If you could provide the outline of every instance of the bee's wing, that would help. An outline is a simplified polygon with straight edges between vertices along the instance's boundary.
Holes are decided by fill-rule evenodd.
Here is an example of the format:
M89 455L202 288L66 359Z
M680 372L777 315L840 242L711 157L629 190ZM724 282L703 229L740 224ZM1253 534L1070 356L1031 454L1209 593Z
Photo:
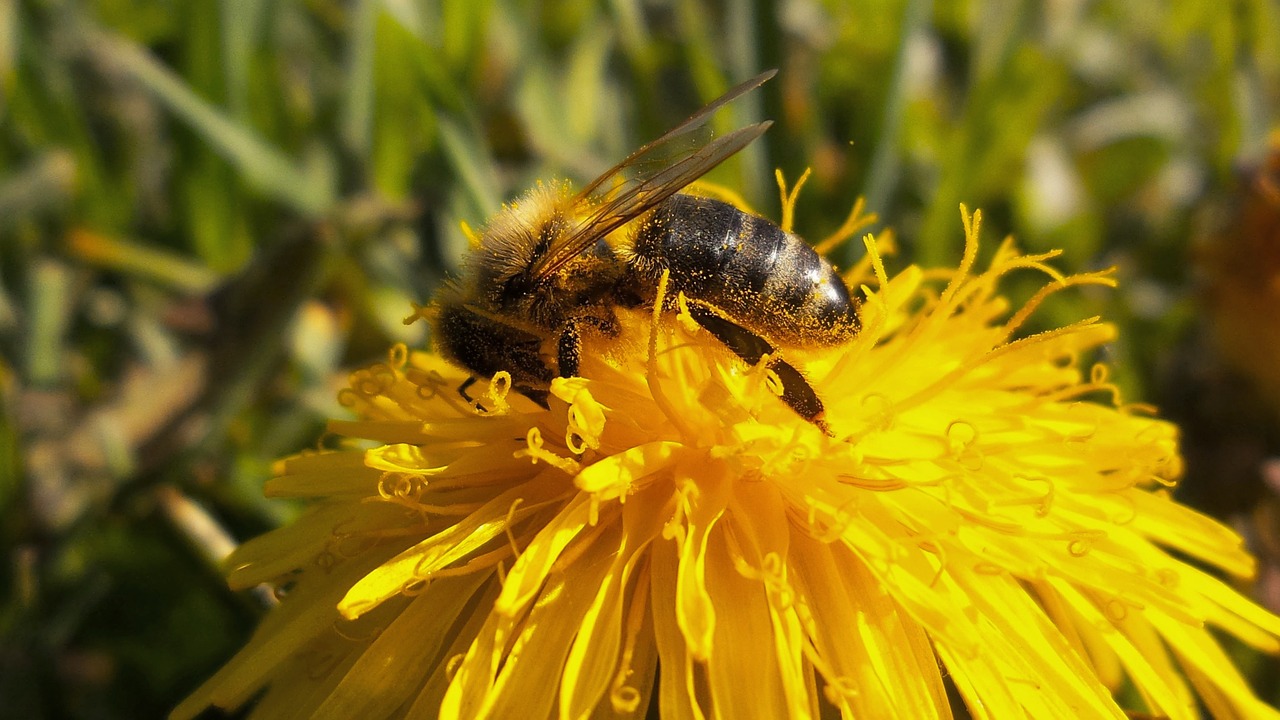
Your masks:
M773 123L763 122L742 128L703 144L673 151L673 144L703 126L719 108L762 84L777 73L772 69L736 86L660 137L635 151L621 162L597 178L578 194L574 203L590 204L597 194L606 194L616 180L624 180L624 187L609 196L536 264L534 271L535 279L544 279L554 274L575 257L617 228L645 212L691 183L759 137ZM626 171L667 153L674 154L674 159L647 175L626 179Z
M588 198L594 194L609 181L621 176L626 170L662 153L668 151L672 142L700 128L722 107L748 92L758 87L773 77L778 70L774 69L765 72L741 83L728 91L699 110L687 119L658 138L634 151L626 158L602 174L580 192L579 198Z
M648 177L637 181L616 196L607 200L557 243L535 268L534 276L539 280L552 276L575 257L613 231L652 208L691 183L759 137L772 123L767 121L742 128L719 138Z

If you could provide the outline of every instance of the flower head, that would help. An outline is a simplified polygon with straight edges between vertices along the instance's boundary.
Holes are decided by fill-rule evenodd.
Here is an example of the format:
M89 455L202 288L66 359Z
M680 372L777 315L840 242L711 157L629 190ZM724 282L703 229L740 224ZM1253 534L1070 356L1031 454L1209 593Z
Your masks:
M433 354L394 349L388 362L357 372L342 397L359 419L331 423L331 433L360 442L284 460L267 494L315 499L296 522L243 545L231 559L232 584L275 583L286 596L245 649L177 711L184 718L209 705L237 707L259 694L258 713L332 717L534 717L643 716L654 697L664 717L845 717L949 717L948 682L977 717L1125 717L1113 694L1127 680L1148 713L1176 718L1197 718L1197 698L1223 716L1277 716L1253 696L1210 632L1212 626L1274 653L1280 622L1185 557L1241 577L1252 572L1251 560L1232 531L1174 502L1166 492L1180 473L1176 427L1122 402L1103 370L1080 363L1115 331L1095 318L1018 339L1016 333L1046 295L1081 284L1112 284L1108 273L1063 276L1005 243L984 270L976 269L978 218L966 216L966 251L959 269L938 274L911 267L890 277L870 239L868 259L846 275L863 293L861 333L849 344L819 351L784 350L824 400L829 433L787 408L767 362L747 368L683 313L623 312L623 342L583 357L580 377L554 381L548 410L511 391L502 372L478 392L479 411L455 392L466 376ZM998 283L1013 271L1043 272L1048 284L1026 306L1012 310Z

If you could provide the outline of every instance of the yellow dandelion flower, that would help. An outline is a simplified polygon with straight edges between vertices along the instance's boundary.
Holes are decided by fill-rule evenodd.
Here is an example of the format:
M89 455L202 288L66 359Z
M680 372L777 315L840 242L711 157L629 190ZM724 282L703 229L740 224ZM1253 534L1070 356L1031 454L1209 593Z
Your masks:
M284 599L235 658L174 712L185 719L210 705L233 709L256 699L255 717L587 718L644 716L652 701L667 718L950 717L949 682L976 718L1126 717L1113 693L1125 687L1137 713L1196 719L1200 702L1221 717L1280 717L1253 695L1212 634L1219 629L1267 652L1279 651L1280 622L1200 566L1247 577L1253 563L1231 530L1172 501L1167 491L1180 472L1176 427L1120 400L1101 369L1081 367L1082 357L1114 336L1114 328L1094 318L1019 339L1018 330L1046 295L1075 285L1113 283L1107 273L1061 276L1045 264L1052 255L1023 255L1004 243L984 270L976 267L979 217L966 215L966 250L958 270L933 274L912 266L890 277L870 239L868 260L847 275L862 291L862 333L843 347L790 355L825 402L830 434L778 401L777 379L764 365L748 369L683 313L624 312L621 321L635 348L582 357L581 377L554 381L547 410L512 392L502 373L478 393L484 412L465 404L455 391L466 375L431 353L394 349L388 362L357 372L342 397L359 419L331 423L331 433L361 442L284 460L266 493L315 501L298 521L241 546L231 559L230 583L239 588L272 582ZM1045 274L1044 291L1016 311L1000 293L1000 280L1015 270Z

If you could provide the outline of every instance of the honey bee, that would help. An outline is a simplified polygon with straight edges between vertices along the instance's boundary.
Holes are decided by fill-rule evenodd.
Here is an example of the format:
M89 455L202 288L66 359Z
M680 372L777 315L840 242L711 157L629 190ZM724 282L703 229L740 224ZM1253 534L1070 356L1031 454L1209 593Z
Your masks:
M642 147L576 193L564 185L541 185L491 219L464 265L463 277L441 291L432 322L438 351L474 374L459 390L463 397L474 378L509 371L513 388L545 406L551 380L577 375L584 340L619 336L618 308L654 308L662 275L669 275L662 310L672 312L681 293L694 320L745 363L756 366L764 357L781 384L781 399L803 418L825 430L823 403L801 372L778 355L778 346L818 347L834 345L852 337L860 330L857 306L836 270L799 237L723 201L679 192L762 135L772 123L763 121L705 141L698 132L718 109L766 82L777 71L769 71L738 85L659 138Z

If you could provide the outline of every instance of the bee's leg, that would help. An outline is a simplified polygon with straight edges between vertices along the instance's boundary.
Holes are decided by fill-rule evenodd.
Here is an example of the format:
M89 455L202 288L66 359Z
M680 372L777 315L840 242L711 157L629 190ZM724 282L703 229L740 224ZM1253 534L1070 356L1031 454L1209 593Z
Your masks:
M582 326L591 326L598 332L608 337L616 337L619 331L616 318L591 315L580 315L569 318L559 338L557 350L558 375L565 378L577 376L581 358Z
M771 355L766 367L775 373L782 385L781 399L805 420L813 423L829 435L830 431L823 419L825 409L821 400L808 382L796 368L777 356L774 347L768 341L725 317L708 304L690 299L688 306L690 314L696 322L748 364L756 366L765 355Z
M540 389L536 389L525 387L514 387L515 390L534 402L545 410L551 408L548 401L549 391Z
M457 391L466 403L483 412L485 409L480 403L469 395L467 391L471 386L477 382L477 378L474 375L470 376L457 387Z
M565 378L577 376L581 357L581 332L576 318L570 318L566 324L558 340L557 349L558 375Z

